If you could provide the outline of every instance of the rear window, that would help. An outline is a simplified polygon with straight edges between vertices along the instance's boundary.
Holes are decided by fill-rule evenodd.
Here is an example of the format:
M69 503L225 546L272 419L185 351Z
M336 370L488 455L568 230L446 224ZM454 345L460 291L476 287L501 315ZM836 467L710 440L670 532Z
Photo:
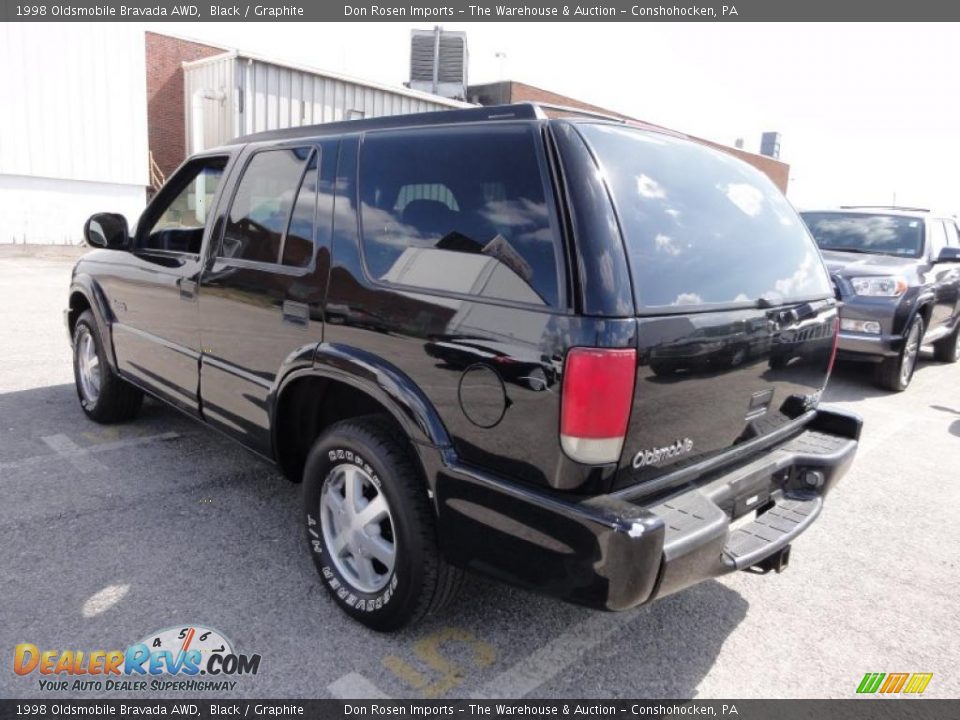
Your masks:
M611 190L626 245L638 305L647 308L691 307L755 303L759 300L775 303L832 296L831 284L818 253L795 210L766 176L736 158L691 142L631 128L597 124L579 124L580 131L595 154Z
M803 212L802 216L820 249L847 252L896 255L907 257L919 257L922 251L924 223L920 218L892 215L834 212Z

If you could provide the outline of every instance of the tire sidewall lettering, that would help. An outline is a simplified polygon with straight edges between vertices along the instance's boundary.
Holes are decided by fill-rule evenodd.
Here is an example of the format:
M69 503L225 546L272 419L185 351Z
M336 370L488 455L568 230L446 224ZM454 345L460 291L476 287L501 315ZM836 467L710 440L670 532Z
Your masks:
M332 564L328 563L320 528L320 519L314 518L310 513L306 513L306 524L310 545L319 569L321 578L340 602L355 612L372 612L384 609L396 595L399 579L395 568L388 585L377 594L363 593L349 585L347 581L341 577ZM384 492L383 484L378 473L364 457L361 453L343 446L329 448L325 453L322 474L325 479L332 467L338 464L350 463L362 469L380 492ZM317 485L316 496L322 492L323 481Z

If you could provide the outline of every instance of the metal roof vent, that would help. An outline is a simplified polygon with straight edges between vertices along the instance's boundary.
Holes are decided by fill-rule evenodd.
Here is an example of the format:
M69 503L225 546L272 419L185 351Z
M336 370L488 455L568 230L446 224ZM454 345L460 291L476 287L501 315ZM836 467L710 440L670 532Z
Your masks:
M411 35L410 88L448 98L462 100L466 98L468 61L467 38L465 32L445 31L439 25L432 30L412 30Z

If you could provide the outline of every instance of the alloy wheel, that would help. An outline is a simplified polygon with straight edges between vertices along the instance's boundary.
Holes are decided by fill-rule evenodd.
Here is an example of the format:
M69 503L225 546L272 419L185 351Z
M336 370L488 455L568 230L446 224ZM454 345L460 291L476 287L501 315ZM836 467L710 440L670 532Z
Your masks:
M352 463L343 463L332 468L325 481L320 500L321 528L331 561L341 575L357 590L367 593L377 593L389 584L396 562L396 543L393 520L386 496L364 469Z
M77 354L78 372L81 391L85 400L94 405L99 398L101 385L100 362L95 340L92 334L88 328L82 326L77 341Z

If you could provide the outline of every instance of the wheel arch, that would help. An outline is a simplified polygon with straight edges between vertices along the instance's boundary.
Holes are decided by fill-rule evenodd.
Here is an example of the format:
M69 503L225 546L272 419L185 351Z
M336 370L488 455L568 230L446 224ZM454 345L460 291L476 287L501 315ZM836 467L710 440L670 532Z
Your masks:
M102 291L99 287L89 276L82 275L74 277L70 287L67 317L67 322L71 345L77 321L86 310L90 310L93 314L102 343L109 363L112 369L116 372L116 361L112 339L111 326L111 319L106 300Z
M434 464L423 455L450 448L452 443L439 414L419 387L399 369L371 353L350 346L322 343L317 347L313 366L295 369L286 374L278 386L271 413L271 437L275 458L290 479L299 480L307 453L314 441L327 427L341 420L373 414L386 416L407 441L432 490L432 479L426 469Z
M924 325L924 330L929 329L934 305L933 298L923 298L918 304L911 319L919 315L923 319Z

